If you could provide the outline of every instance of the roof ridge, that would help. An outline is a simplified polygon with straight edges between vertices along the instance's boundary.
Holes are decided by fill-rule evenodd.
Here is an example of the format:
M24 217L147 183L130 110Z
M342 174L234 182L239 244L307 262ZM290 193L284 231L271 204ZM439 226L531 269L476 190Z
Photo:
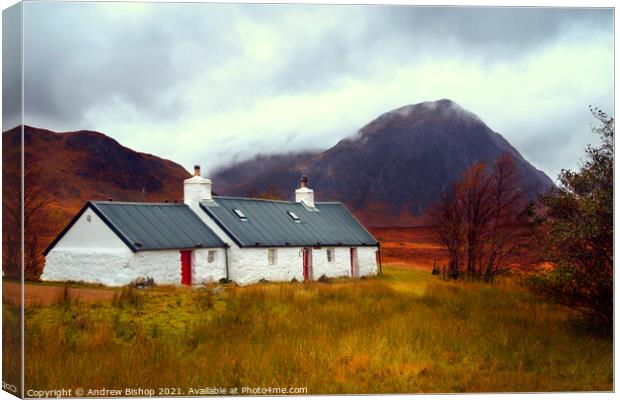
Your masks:
M222 199L227 200L225 199L236 200L255 201L268 202L286 203L291 204L298 204L298 202L291 201L285 200L272 199L254 198L235 196L213 196L213 199L217 200L218 199Z
M285 200L273 199L255 198L236 196L213 196L213 200L221 199L240 200L251 201L274 202L278 203L297 204L301 204L300 202ZM319 201L314 204L338 204L343 205L344 203L337 201Z
M140 202L118 201L105 201L93 200L89 200L90 203L95 204L103 204L116 205L114 204L123 205L149 205L180 206L188 206L182 202L173 203L169 202L168 203L164 202Z

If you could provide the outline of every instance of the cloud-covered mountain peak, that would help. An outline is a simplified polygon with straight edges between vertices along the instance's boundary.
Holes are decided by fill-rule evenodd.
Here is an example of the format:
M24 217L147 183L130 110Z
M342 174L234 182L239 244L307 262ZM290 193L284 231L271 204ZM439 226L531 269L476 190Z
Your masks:
M478 162L490 163L502 154L508 152L514 157L522 177L522 188L530 199L552 186L551 180L522 157L520 153L499 134L492 130L476 116L452 101L443 99L401 107L383 114L359 130L358 135L342 140L331 148L320 153L285 158L272 156L270 160L260 159L231 166L218 171L213 178L214 182L223 182L218 188L222 193L233 195L260 195L266 193L291 200L301 173L309 177L318 199L343 201L367 224L376 226L412 224L451 182L461 177L465 169Z
M423 116L427 118L433 116L438 117L445 116L449 114L453 115L460 115L461 117L474 119L480 122L480 118L473 113L467 110L455 102L449 99L441 99L434 101L427 101L415 104L411 104L400 107L383 114L380 118L386 118L396 116L406 118L413 118Z

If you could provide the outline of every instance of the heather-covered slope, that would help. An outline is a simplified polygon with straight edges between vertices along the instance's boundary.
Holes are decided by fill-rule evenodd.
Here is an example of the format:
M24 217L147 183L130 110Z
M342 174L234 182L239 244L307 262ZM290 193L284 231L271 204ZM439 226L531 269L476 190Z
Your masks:
M89 131L58 133L25 125L24 138L25 160L27 185L39 186L42 190L37 191L37 196L46 198L44 213L53 233L57 232L87 200L147 201L182 200L182 181L191 175L183 168L174 162L126 148L113 139L101 133ZM20 128L15 128L3 133L3 178L8 182L18 175L20 140ZM3 198L6 204L17 201L15 190L18 185L4 185Z

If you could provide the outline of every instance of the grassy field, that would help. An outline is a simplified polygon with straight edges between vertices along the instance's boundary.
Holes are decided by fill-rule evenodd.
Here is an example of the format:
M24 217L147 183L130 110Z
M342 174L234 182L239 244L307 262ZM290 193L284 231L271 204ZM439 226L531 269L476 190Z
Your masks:
M19 351L21 347L21 338L20 333L21 329L20 306L12 302L3 300L2 331L2 338L3 342L2 351L2 378L3 382L13 386L17 391L17 395L21 390L21 355ZM8 385L6 390L10 390Z
M326 283L265 283L243 288L228 286L221 293L213 294L208 290L162 287L138 292L125 290L112 302L79 303L65 297L52 306L31 306L26 309L26 389L43 389L63 387L106 388L180 388L185 394L190 387L306 387L309 393L395 393L612 390L612 338L594 335L574 327L569 321L570 311L542 302L508 279L492 286L462 282L445 282L422 270L399 268L392 266L380 277L362 280L337 280ZM5 317L11 310L4 306Z

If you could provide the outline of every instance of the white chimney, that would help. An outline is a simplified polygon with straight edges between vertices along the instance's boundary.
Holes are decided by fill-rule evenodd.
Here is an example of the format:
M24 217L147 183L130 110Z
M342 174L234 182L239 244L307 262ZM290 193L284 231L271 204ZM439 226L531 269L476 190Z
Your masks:
M192 205L197 206L200 201L211 201L212 199L211 191L212 183L210 179L202 178L199 165L194 165L194 176L184 181L184 203L191 206Z
M295 193L296 197L296 202L302 202L308 207L315 208L314 195L314 191L307 187L307 177L303 174L301 181L300 188L296 189Z

